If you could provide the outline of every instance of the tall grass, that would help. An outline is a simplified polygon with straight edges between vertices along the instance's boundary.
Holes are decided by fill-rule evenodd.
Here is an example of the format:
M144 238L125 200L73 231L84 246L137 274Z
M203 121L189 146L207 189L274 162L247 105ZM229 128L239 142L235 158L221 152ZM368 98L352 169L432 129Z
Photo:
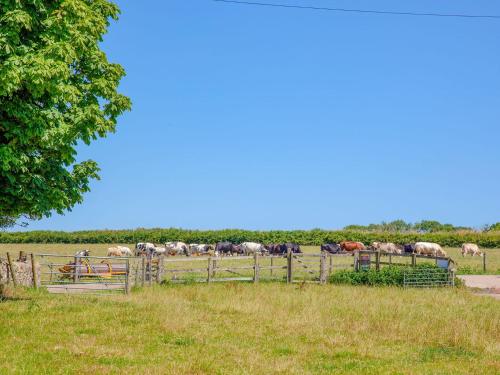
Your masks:
M130 295L106 298L75 296L48 296L38 292L29 299L0 303L2 322L0 326L0 373L75 373L88 374L125 373L178 374L429 374L497 374L500 369L499 329L500 325L500 302L490 298L473 296L464 290L406 290L395 288L269 284L239 284L193 285L144 289Z

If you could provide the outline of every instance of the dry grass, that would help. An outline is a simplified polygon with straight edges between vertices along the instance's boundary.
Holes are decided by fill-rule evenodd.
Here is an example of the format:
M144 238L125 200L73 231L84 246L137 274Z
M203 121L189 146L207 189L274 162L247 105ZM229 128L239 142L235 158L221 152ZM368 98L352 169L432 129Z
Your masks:
M123 373L175 374L494 374L500 372L500 302L490 298L473 296L464 290L406 290L391 288L304 285L300 286L277 283L247 284L242 283L161 287L139 290L128 296L101 297L79 296L50 296L35 292L31 300L11 301L0 303L3 324L0 325L0 373L66 373L93 374Z

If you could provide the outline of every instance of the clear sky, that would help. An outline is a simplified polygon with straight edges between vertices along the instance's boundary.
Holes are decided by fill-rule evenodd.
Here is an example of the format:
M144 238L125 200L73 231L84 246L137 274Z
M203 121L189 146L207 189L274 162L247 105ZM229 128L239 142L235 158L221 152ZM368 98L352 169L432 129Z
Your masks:
M93 159L100 163L102 180L94 183L84 202L65 216L56 215L30 225L29 229L59 229L64 230L151 227L278 229L339 228L352 223L363 224L401 218L410 222L428 218L472 227L500 220L500 20L441 18L355 14L223 4L206 0L117 1L123 12L119 21L113 24L102 45L110 60L122 64L127 72L120 90L131 97L134 109L120 118L116 134L79 149L81 159ZM488 0L410 0L406 1L268 0L275 3L386 10L500 15L500 2Z

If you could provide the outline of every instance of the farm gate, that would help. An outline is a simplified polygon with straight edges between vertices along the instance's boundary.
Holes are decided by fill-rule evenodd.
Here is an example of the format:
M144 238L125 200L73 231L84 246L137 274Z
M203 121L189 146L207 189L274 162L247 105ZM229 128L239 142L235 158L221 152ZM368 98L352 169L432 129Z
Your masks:
M130 259L117 257L81 256L76 256L49 254L35 254L36 260L39 265L39 284L47 289L49 293L74 293L97 294L117 294L128 293L130 286L129 281Z

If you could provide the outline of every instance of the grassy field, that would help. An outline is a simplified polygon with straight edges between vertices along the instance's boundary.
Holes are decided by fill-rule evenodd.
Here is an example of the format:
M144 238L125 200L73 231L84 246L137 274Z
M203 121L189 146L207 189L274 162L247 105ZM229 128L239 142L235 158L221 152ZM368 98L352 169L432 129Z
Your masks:
M89 249L92 255L106 255L107 248L114 245L108 244L0 244L0 257L7 251L16 254L21 250L31 253L46 253L65 254L69 255L73 254L78 250ZM469 256L464 258L461 256L460 249L456 248L445 248L449 256L453 258L456 262L458 267L458 273L472 273L477 274L482 273L482 258ZM487 257L487 273L492 274L500 274L500 249L486 249ZM304 252L312 253L321 251L318 246L302 246ZM130 247L132 249L135 244L118 244Z
M0 373L46 374L107 374L130 373L166 374L457 374L498 374L500 370L500 302L491 298L475 296L462 289L424 290L404 290L397 288L382 288L306 285L288 285L279 283L245 284L229 284L159 286L138 290L127 296L100 297L82 296L50 296L39 292L25 295L26 299L0 302Z
M492 298L476 296L464 289L409 290L398 288L355 287L328 285L269 283L263 282L256 285L249 283L166 285L134 290L130 295L100 296L81 296L49 295L41 291L21 291L21 299L0 301L0 373L95 374L143 373L152 374L468 374L498 374L500 370L500 302ZM0 245L0 254L23 250L27 252L73 254L77 249L88 248L96 255L104 255L108 245ZM498 250L489 250L488 257L499 264ZM318 247L304 247L305 252L318 252Z

